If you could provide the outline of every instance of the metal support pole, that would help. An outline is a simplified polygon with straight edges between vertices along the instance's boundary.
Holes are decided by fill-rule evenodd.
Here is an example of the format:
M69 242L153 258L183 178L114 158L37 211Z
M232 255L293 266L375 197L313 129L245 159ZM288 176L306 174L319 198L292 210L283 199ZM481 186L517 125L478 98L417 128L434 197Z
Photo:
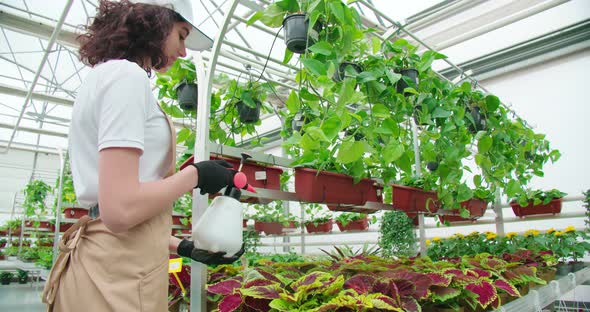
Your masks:
M53 248L52 265L54 264L58 254L58 246L60 238L61 209L62 205L62 200L63 184L65 163L68 157L67 150L65 155L63 155L62 148L57 148L60 163L59 176L60 177L57 196L58 196L57 201L57 205L55 213L55 220L54 239Z
M418 137L417 131L418 133L417 127L414 121L410 119L413 139L414 152L415 156L415 177L422 177L421 166L420 153ZM425 256L426 252L424 218L424 214L420 213L418 214L419 228L420 254Z
M503 214L503 210L501 200L501 196L500 191L496 188L495 197L494 208L493 208L496 215L495 219L496 229L496 234L499 236L505 236L504 221Z
M197 110L196 136L194 151L194 158L195 162L202 161L209 158L209 128L210 100L214 75L221 46L229 24L240 0L233 0L226 14L222 25L212 47L209 61L206 67L207 71L206 73L201 53L197 54L196 64L199 87L199 104ZM191 262L191 298L190 311L195 312L206 311L206 307L207 299L206 295L207 267L203 264L193 261ZM193 220L193 224L197 224L199 219L205 211L208 203L208 197L193 191L193 207L192 212Z
M5 149L2 153L7 153L10 148L16 134L19 125L25 111L30 101L36 84L39 78L53 46L55 42L63 24L74 0L68 0L60 18L50 38L46 48L46 52L44 54L38 69L32 82L28 92L16 123L8 143Z

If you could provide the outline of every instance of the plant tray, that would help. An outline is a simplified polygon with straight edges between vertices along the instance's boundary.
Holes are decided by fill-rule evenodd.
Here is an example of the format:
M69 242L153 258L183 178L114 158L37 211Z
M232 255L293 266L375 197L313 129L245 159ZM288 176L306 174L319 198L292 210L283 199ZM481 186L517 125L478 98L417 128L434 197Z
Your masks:
M553 215L561 213L562 205L562 198L558 198L560 199L555 199L547 204L533 205L530 202L529 205L523 207L519 205L519 204L515 202L511 202L510 205L515 215L522 218L523 216L538 215L553 214Z
M439 210L438 198L436 192L429 191L425 191L421 189L410 187L392 184L392 202L394 209L401 210L407 212L429 212L433 213Z
M342 174L323 171L319 172L317 170L306 168L295 168L295 190L299 199L306 202L337 204L357 205L362 206L368 201L383 203L381 187L376 185L375 181L368 179L364 179L355 185L353 182L353 177ZM327 206L332 210L349 211L355 207L341 207L333 205Z
M341 232L350 231L365 231L369 228L368 218L364 218L364 219L352 221L350 222L345 226L341 223L340 222L336 222L336 223L338 227Z
M487 203L485 201L478 199L471 199L460 203L463 208L467 209L470 213L470 218L462 218L459 214L459 209L450 210L451 213L455 213L457 215L443 215L439 216L439 220L443 223L446 221L451 222L472 222L483 216L487 207Z
M39 228L44 228L49 229L50 227L50 223L47 221L39 221ZM25 223L25 227L34 227L35 221L26 221Z

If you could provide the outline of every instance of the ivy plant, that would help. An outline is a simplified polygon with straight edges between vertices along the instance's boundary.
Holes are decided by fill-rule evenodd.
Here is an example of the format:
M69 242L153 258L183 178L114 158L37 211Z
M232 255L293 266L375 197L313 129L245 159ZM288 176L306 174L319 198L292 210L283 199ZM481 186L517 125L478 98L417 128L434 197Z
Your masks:
M52 192L52 188L48 184L41 180L33 180L27 184L24 191L25 199L23 204L25 217L30 217L37 216L37 218L46 213L47 205L46 207L45 201L48 195Z
M407 257L415 256L417 248L416 239L413 222L404 212L398 211L388 211L383 214L380 226L380 231L379 244L383 256L386 257L402 256Z

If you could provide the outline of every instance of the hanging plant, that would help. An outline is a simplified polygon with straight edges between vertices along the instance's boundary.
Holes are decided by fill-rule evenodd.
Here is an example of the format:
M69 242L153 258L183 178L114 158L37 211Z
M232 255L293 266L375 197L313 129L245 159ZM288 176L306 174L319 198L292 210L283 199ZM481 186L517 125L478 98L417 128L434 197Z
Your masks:
M400 211L386 211L381 218L379 244L383 257L411 257L416 255L417 248L416 237L414 230L414 226L411 219L404 213Z
M46 214L46 206L45 201L52 189L48 184L41 180L34 180L27 184L24 191L25 199L23 204L24 208L24 213L25 217L29 218L35 216L39 217L42 215Z
M196 111L198 102L198 88L197 84L184 81L177 86L176 91L180 108L186 111Z

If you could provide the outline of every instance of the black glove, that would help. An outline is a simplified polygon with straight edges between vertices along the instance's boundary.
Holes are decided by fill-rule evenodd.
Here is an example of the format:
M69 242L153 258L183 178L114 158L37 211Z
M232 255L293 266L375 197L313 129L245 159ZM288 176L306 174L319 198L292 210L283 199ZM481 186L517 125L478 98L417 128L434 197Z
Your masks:
M240 258L244 252L244 243L240 250L234 255L230 257L224 257L225 252L212 252L194 247L194 242L189 240L183 239L179 244L177 250L177 254L184 257L189 257L198 262L203 263L207 265L222 264L230 264L234 262Z
M233 177L237 171L228 169L233 167L231 164L224 160L208 160L197 163L193 163L192 165L197 168L198 174L198 183L194 188L200 188L201 195L206 194L204 193L214 194L220 191L224 186L233 185Z

